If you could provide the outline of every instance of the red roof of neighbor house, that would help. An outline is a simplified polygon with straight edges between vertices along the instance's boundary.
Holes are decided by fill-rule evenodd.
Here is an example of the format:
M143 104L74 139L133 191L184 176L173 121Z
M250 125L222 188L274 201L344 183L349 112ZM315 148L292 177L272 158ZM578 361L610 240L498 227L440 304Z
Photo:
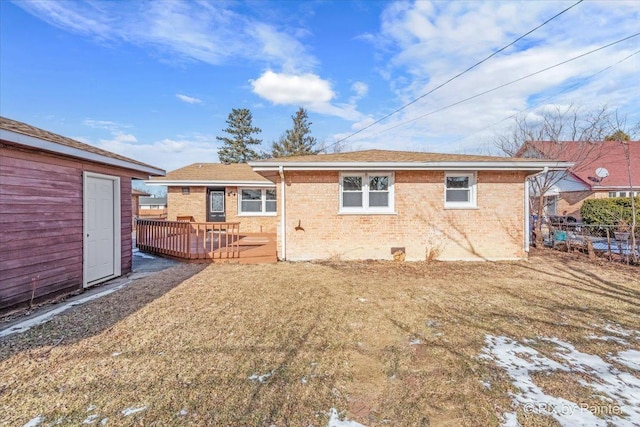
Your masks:
M191 182L195 181L212 182L226 182L230 183L237 182L259 182L272 183L268 179L253 171L251 167L246 163L234 164L206 163L195 163L169 172L163 177L152 177L150 181L182 181Z
M640 141L629 141L625 142L615 141L590 142L570 141L555 142L551 141L527 141L519 150L517 155L533 156L537 154L541 158L574 162L575 166L569 169L571 173L594 189L621 188L629 188L630 184L635 188L640 188ZM598 183L595 171L599 168L606 168L609 175ZM631 184L629 180L629 170L627 162L627 153L629 157L631 174Z
M46 141L48 148L43 148L40 142L40 149L54 152L61 153L59 147L67 147L65 154L75 157L86 158L85 153L92 155L92 160L104 163L117 165L147 172L151 174L164 174L163 170L154 166L146 164L130 158L87 144L14 120L0 116L0 130L7 131L7 135L13 135L16 140L7 139L8 142L24 145L29 145L31 141ZM29 138L20 137L20 135L23 135Z

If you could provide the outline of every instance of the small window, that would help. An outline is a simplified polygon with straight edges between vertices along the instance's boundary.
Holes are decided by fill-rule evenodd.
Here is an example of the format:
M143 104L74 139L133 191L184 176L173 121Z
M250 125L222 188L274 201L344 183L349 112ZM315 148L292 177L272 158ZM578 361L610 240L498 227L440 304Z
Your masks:
M239 215L252 215L256 216L261 215L275 215L277 211L276 193L276 189L254 189L247 188L239 190Z
M475 173L457 172L447 172L445 175L445 207L450 208L465 208L476 207L476 196L475 192L476 186L476 182Z
M340 211L344 213L392 213L394 208L393 203L393 173L370 172L372 173L342 173L340 181L341 198L340 201Z
M182 195L189 195L190 193L190 187L182 187Z
M609 198L615 198L617 196L616 192L609 192Z

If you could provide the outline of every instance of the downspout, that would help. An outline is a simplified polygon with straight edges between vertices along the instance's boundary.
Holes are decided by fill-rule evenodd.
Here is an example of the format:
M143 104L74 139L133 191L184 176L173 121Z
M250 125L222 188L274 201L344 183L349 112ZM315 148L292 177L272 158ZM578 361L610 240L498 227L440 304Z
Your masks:
M284 168L281 164L279 167L279 173L281 181L281 198L281 216L280 220L281 240L282 255L281 258L282 260L286 260L286 188L284 170Z
M529 180L534 177L543 173L545 174L548 173L548 167L544 167L543 171L533 174L528 175L525 177L524 206L524 213L525 211L524 219L524 251L528 253L530 249L531 224L530 221L530 187ZM538 218L538 222L542 219Z

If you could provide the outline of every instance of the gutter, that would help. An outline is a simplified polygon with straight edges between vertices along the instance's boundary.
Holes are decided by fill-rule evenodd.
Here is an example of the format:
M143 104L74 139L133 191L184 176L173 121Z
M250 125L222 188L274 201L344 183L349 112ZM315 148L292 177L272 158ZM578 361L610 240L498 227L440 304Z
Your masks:
M273 182L269 181L226 181L204 180L187 180L156 179L152 180L146 180L143 182L147 185L170 186L191 186L195 187L200 186L204 187L209 186L216 186L223 187L221 186L248 187L256 187L275 188L276 186Z
M317 170L453 170L457 171L464 170L510 170L537 171L547 168L551 170L564 170L575 165L570 162L553 162L545 161L523 162L506 161L498 162L466 162L459 162L287 162L286 166L288 171ZM255 172L266 171L279 171L284 162L261 162L248 162Z
M286 187L284 171L284 168L281 164L278 169L281 181L281 214L280 223L281 234L282 260L286 261Z

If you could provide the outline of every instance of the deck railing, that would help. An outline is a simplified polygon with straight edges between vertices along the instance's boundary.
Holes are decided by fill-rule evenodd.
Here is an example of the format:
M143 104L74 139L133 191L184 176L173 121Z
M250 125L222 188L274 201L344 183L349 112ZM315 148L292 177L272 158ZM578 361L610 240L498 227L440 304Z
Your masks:
M200 259L218 259L239 258L239 222L222 222L218 223L208 222L203 223L199 222L152 220L138 219L136 223L136 246L143 251L180 258L193 260Z

